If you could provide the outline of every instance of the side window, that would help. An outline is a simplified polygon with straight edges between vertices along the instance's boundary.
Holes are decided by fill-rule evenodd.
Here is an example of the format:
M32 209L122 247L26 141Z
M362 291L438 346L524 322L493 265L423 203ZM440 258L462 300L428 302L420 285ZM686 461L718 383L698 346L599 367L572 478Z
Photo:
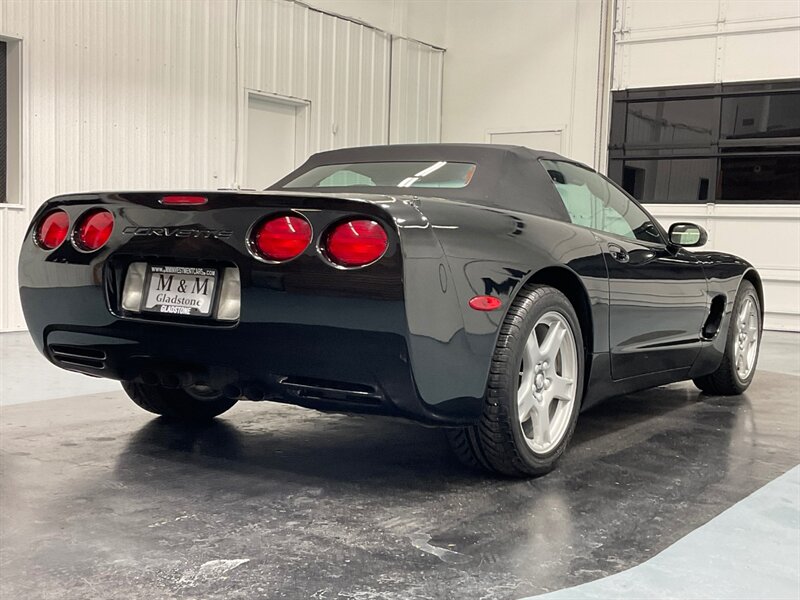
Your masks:
M585 168L567 162L542 160L542 164L551 177L568 213L572 223L594 229L621 236L648 242L664 243L657 228L642 210L619 190L601 176Z

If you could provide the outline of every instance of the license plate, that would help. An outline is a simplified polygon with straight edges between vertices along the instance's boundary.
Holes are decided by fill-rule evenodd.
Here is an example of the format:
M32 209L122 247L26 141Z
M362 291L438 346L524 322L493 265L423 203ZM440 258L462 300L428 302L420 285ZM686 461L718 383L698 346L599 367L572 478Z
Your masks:
M214 295L217 278L217 270L210 268L200 268L148 265L148 285L143 310L151 312L188 316L208 316L212 313Z

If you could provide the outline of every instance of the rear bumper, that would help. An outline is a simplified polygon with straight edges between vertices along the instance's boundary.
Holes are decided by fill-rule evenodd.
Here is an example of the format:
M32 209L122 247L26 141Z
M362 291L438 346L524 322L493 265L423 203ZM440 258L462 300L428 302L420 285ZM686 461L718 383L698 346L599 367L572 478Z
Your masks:
M21 288L21 297L30 329L37 346L50 361L62 368L104 378L139 381L177 387L198 383L209 385L231 397L254 400L274 400L322 410L393 415L432 425L459 425L475 421L481 404L476 398L453 398L435 405L425 403L417 387L404 334L404 305L402 301L305 296L260 289L243 290L243 319L233 326L204 326L117 317L108 309L101 285L58 288ZM323 314L338 326L324 323Z

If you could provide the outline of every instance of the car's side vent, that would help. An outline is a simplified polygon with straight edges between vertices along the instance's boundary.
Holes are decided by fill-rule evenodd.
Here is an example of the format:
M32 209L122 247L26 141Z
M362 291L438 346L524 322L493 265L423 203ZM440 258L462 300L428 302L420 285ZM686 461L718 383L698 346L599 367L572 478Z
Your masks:
M298 398L346 402L371 405L381 405L383 398L372 386L346 382L299 377L285 377L280 380L280 384L292 394Z
M69 366L86 367L97 370L105 369L106 352L92 348L55 344L50 344L49 348L52 358L57 362Z
M724 311L726 299L724 295L717 295L712 299L708 316L702 330L703 337L707 339L711 339L715 337L719 329Z

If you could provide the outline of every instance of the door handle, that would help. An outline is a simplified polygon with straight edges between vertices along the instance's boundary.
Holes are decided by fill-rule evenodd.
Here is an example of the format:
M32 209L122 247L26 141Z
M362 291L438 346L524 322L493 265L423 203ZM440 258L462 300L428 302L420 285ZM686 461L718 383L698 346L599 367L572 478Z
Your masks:
M628 252L620 246L616 244L608 244L609 253L613 259L621 263L628 263L630 259L630 256Z

